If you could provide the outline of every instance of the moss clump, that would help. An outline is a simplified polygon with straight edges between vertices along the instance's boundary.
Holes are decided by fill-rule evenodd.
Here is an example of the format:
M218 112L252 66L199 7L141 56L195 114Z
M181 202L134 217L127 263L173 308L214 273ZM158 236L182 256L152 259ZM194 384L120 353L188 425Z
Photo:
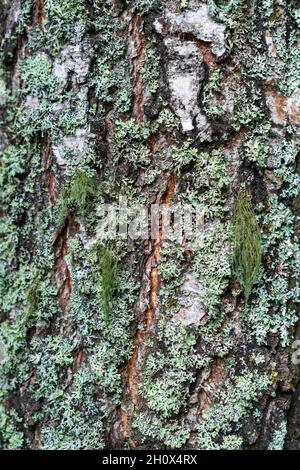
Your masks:
M116 287L117 265L117 257L116 253L111 246L106 246L101 248L100 253L101 264L102 282L102 292L103 308L106 326L109 324L110 317L111 301L113 293Z
M245 189L241 189L235 204L234 213L232 224L233 238L233 265L234 273L244 291L245 302L247 303L253 285L258 281L259 270L262 255L260 230L253 209L250 196Z
M93 174L89 174L82 170L78 170L75 174L67 187L64 191L63 196L62 212L64 213L65 211L70 209L74 209L78 211L80 215L84 215L89 204L96 193L96 179Z

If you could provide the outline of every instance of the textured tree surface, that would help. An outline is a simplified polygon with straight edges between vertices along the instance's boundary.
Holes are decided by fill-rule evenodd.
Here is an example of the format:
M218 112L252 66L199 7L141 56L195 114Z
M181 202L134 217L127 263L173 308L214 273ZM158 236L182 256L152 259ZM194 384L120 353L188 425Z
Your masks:
M300 377L294 340L300 337L298 324L300 295L299 198L300 9L298 0L0 0L1 38L0 94L1 212L0 448L11 449L300 449ZM161 225L156 239L119 238L108 243L96 237L101 205L118 202L125 195L129 204L198 204L205 217L195 244L186 237L180 243L163 237Z

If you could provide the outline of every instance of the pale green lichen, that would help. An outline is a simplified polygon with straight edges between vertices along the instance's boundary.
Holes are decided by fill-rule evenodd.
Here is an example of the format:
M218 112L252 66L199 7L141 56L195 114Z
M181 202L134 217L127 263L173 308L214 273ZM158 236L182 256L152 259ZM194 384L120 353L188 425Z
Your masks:
M24 94L29 95L30 94L35 95L40 98L44 98L51 95L52 99L55 91L56 83L56 78L52 74L52 67L51 63L47 58L41 57L30 57L26 59L21 64L21 78L23 81L23 88L22 90Z
M146 50L146 56L145 63L141 70L141 75L147 84L151 93L155 94L159 88L160 66L160 57L156 49L156 42L154 41Z
M258 375L252 372L245 372L241 375L236 377L232 383L227 383L225 389L216 393L216 402L204 415L198 426L198 444L202 450L208 449L212 450L225 449L241 449L243 444L243 439L238 433L242 425L242 421L249 413L249 409L265 390L267 390L272 381L266 374L262 375Z
M270 443L268 447L268 450L281 450L284 448L285 440L287 432L287 424L285 420L284 421L283 420L275 431L272 437L272 441Z

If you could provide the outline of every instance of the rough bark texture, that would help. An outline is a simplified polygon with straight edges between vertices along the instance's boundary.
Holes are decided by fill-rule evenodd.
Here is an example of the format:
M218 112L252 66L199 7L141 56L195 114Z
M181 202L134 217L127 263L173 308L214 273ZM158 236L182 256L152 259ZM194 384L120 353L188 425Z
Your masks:
M299 366L292 364L293 340L300 337L299 318L299 140L300 12L298 0L126 0L1 0L0 134L2 198L1 221L1 320L0 355L1 369L0 442L1 448L24 449L169 449L300 449L300 403ZM157 240L119 240L106 245L95 238L100 204L119 201L119 195L126 195L128 203L167 204L196 202L206 215L196 243L167 241L159 226ZM261 249L262 259L254 284L242 274ZM232 220L243 220L246 228L258 222L261 241L251 231L232 227ZM112 275L116 277L108 312L103 292ZM118 260L115 272L106 272L112 260ZM250 283L252 288L246 303L243 289ZM248 204L243 216L233 213ZM239 234L239 248L231 233Z

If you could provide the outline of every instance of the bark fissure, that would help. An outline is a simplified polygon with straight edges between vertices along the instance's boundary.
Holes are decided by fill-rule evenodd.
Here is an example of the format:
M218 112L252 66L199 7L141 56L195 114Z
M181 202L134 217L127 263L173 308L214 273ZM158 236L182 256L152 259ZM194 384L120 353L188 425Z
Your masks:
M158 319L155 315L159 306L159 294L160 284L159 267L161 262L160 257L160 252L163 242L163 235L164 225L163 216L161 215L157 239L147 241L148 246L146 251L150 251L145 264L146 268L146 275L150 280L149 303L149 307L144 315L145 319L142 319L142 324L138 323L138 328L135 334L133 354L128 366L128 388L130 401L126 400L126 405L121 407L122 432L125 438L129 440L131 447L134 448L138 445L135 440L131 436L131 420L136 408L142 400L139 394L139 388L141 369L141 361L145 362L148 351L147 346L147 341L155 332L155 327ZM168 180L166 192L161 203L167 206L171 204L174 197L175 191L176 179L175 175L171 174Z

